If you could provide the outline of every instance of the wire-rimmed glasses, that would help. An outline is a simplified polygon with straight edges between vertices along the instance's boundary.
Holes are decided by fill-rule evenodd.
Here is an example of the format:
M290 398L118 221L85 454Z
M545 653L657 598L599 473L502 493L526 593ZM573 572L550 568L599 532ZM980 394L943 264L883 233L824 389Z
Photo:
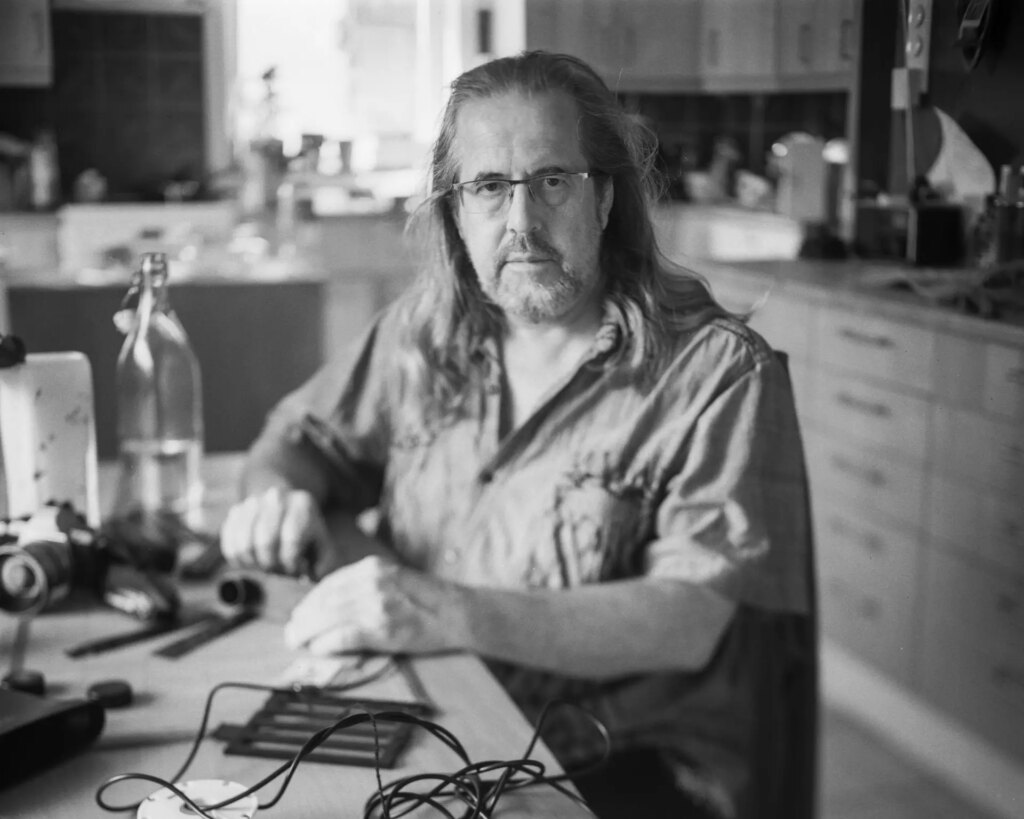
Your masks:
M598 173L590 171L574 172L551 172L521 179L488 178L452 184L451 190L458 195L462 208L468 213L495 215L505 210L511 200L516 185L526 185L531 199L552 208L558 207L578 196L586 179L596 177Z

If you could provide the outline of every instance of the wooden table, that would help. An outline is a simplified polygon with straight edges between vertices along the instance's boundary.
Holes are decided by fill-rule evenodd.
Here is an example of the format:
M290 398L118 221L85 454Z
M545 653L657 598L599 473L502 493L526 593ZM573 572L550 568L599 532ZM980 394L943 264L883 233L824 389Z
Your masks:
M108 815L93 801L98 786L115 774L136 771L170 778L183 762L199 724L209 690L224 680L272 683L301 655L285 648L278 625L262 617L175 660L155 656L153 651L174 637L163 637L101 654L70 659L64 650L87 639L132 629L135 621L117 612L92 606L79 610L59 609L42 614L33 622L24 666L45 673L50 697L82 697L91 683L116 677L130 682L136 701L125 709L108 709L102 736L87 750L0 793L0 818L51 819ZM469 655L456 654L416 658L411 666L436 708L433 720L454 732L474 760L519 758L523 754L534 731L478 658ZM257 815L295 819L362 817L364 804L377 788L373 768L303 763L281 802ZM250 786L275 768L281 761L223 754L223 742L207 738L184 780L223 778ZM503 796L496 817L586 816L590 813L550 787L541 785ZM434 738L418 728L397 766L381 772L384 783L416 772L454 772L464 764ZM268 694L233 690L215 698L211 724L244 723ZM238 458L207 458L209 507L223 509ZM124 803L145 797L158 788L149 782L123 784L105 794L109 802ZM7 669L15 620L0 614L0 663ZM185 590L188 602L215 602L212 583ZM531 754L552 772L561 771L542 743ZM276 794L279 782L261 790L262 802ZM372 696L386 681L362 689L363 696ZM102 483L109 488L112 470L104 466ZM424 810L414 816L438 815Z

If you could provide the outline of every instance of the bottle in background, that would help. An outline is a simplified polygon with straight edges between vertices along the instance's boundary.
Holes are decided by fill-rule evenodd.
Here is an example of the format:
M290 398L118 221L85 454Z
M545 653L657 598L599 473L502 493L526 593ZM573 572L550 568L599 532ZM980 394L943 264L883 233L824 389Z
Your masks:
M122 330L128 332L117 361L117 429L121 472L115 514L170 512L191 528L201 525L202 488L200 470L203 446L202 402L200 368L183 327L170 307L167 282L168 266L165 253L145 253L134 276L126 301L138 293L134 314L122 312L117 319L124 320Z
M1011 262L1024 257L1024 166L1002 165L1000 172L999 187L995 198L992 203L993 213L993 228L994 262L999 263Z
M41 130L31 145L29 152L30 202L34 210L50 210L58 204L60 197L60 189L59 170L56 139L50 130Z

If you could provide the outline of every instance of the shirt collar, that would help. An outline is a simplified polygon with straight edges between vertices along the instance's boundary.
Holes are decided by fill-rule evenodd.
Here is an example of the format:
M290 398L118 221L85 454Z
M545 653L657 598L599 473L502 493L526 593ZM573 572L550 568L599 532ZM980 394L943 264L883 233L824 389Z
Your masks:
M606 360L621 347L629 332L623 314L611 299L606 298L603 307L602 321L595 335L589 351L584 360L586 364ZM477 340L470 353L471 359L478 363L497 364L500 358L496 340L492 337L488 336ZM493 372L494 367L487 367Z

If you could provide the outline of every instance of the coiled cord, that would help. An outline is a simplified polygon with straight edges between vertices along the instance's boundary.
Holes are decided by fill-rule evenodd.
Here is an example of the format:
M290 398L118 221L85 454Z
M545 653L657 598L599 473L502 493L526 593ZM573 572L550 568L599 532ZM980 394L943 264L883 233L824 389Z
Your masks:
M215 697L219 692L229 689L295 694L311 688L300 686L289 688L242 682L226 682L215 685L209 692L196 736L183 764L170 780L142 772L122 773L109 778L98 787L95 798L98 807L111 812L136 811L141 803L113 804L105 799L106 790L119 783L131 780L148 781L167 789L182 800L198 816L215 819L214 812L249 796L283 776L280 787L270 800L259 805L260 810L272 808L283 796L303 759L335 732L367 723L373 727L377 790L366 800L363 819L396 819L426 805L448 819L485 819L491 816L504 793L540 785L551 787L582 806L586 803L566 785L572 776L567 773L548 775L544 764L531 757L550 713L557 708L572 708L582 712L602 737L604 748L599 760L574 774L594 772L605 763L610 753L610 739L606 728L597 718L576 704L560 700L551 701L543 709L522 757L517 759L474 762L458 738L445 727L430 720L400 711L352 712L310 735L294 755L258 782L229 798L214 804L199 805L176 785L191 765L206 734ZM457 770L447 773L422 773L400 778L384 785L379 762L380 745L376 725L383 722L407 723L420 727L451 750L463 764ZM442 801L462 805L464 809L460 816L453 813ZM364 684L366 680L356 680L344 687L351 688Z

